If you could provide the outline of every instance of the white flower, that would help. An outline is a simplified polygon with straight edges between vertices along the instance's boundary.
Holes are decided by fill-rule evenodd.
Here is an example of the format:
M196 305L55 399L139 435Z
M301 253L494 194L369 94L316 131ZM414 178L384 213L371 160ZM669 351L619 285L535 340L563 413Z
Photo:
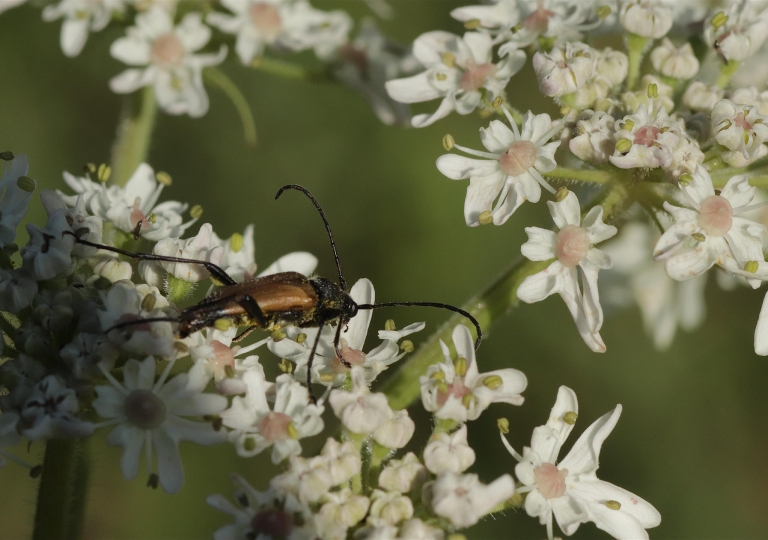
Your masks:
M0 0L0 14L7 10L20 5L26 2L28 0Z
M105 368L102 373L112 385L95 387L98 396L92 405L100 416L108 419L102 426L117 425L106 438L109 445L124 447L121 466L124 477L129 480L137 476L141 451L146 451L148 473L152 476L155 470L152 460L152 448L157 454L157 473L160 484L167 493L177 493L184 483L184 474L178 448L179 441L188 440L203 445L215 444L226 440L226 434L222 431L215 431L211 423L194 421L183 417L199 417L221 413L225 409L227 402L223 396L201 393L187 374L180 374L167 381L173 362L169 362L161 376L155 381L156 360L151 355L141 362L133 359L127 361L123 370L124 379L122 385Z
M176 238L164 238L155 244L152 253L156 255L210 262L219 266L225 249L212 243L212 226L208 223L204 223L196 236L183 240ZM139 272L147 284L158 287L163 286L166 272L178 279L189 282L196 283L208 278L210 274L203 265L195 263L179 263L159 261L142 261L139 265Z
M344 488L339 491L326 493L322 499L324 503L316 515L314 521L314 529L320 538L331 540L345 540L347 536L347 529L359 523L367 514L371 501L365 496L356 494L348 488Z
M610 155L614 153L615 147L615 119L610 115L601 111L586 111L579 118L576 125L576 136L569 141L569 148L574 155L583 160L599 165L607 161Z
M372 434L373 439L379 444L387 448L396 449L402 448L409 442L415 431L415 424L409 416L407 410L401 410L397 411L393 411L389 419Z
M464 422L477 419L480 415L491 403L500 402L521 405L525 399L519 394L527 387L527 379L523 373L510 367L482 374L478 372L473 340L468 328L463 325L457 325L453 331L452 337L458 356L452 361L447 344L440 342L445 361L430 366L425 375L419 378L423 407L440 419L451 419L457 422Z
M65 19L62 25L60 40L61 47L65 55L71 57L77 56L82 50L90 32L97 32L102 30L108 25L112 18L113 12L123 13L125 9L124 0L62 0L59 4L46 6L43 10L42 15L44 21L50 22L60 18Z
M538 80L539 88L544 95L552 97L558 97L575 92L584 86L588 80L592 78L596 65L596 51L584 43L578 42L567 42L561 47L556 45L548 53L538 52L533 56L532 63Z
M681 282L669 278L662 264L652 260L653 245L658 237L651 225L635 222L624 224L617 237L604 245L603 250L614 260L614 265L601 284L603 296L609 304L624 305L635 302L640 309L646 333L652 337L655 347L660 350L666 350L671 344L679 327L688 331L694 330L703 322L705 313L704 290L707 281L704 276ZM615 275L623 279L610 279Z
M650 57L653 68L664 76L678 79L687 80L692 78L698 73L699 67L699 62L694 53L691 44L687 42L683 44L680 48L675 47L668 38L664 38L661 44L651 51Z
M45 229L42 229L35 224L27 223L26 228L30 238L29 243L21 249L21 256L23 260L22 270L36 280L43 281L51 279L70 270L72 263L71 256L75 241L73 236L63 233L71 230L64 213L59 213L49 219Z
M490 211L495 225L502 225L524 201L538 202L541 195L541 186L554 193L540 173L552 171L556 166L554 155L561 141L547 142L561 127L559 123L553 124L548 114L533 115L530 111L524 115L521 132L516 123L505 109L512 130L498 120L491 121L488 128L480 128L480 139L488 152L477 151L457 145L456 149L485 159L473 159L453 154L447 154L439 157L436 163L438 169L451 180L470 179L464 209L466 223L470 226L478 226L480 213Z
M622 169L667 167L671 166L673 150L677 147L681 133L679 124L668 116L663 107L655 108L653 98L648 105L640 104L636 112L616 121L615 127L616 131L617 144L614 155L609 157L610 161L616 166ZM622 141L627 141L628 149L621 145Z
M451 17L459 21L466 23L476 20L480 27L494 33L500 33L505 34L510 33L511 29L517 25L520 20L520 13L517 0L499 0L489 5L476 5L466 6L454 9L450 13Z
M485 485L480 482L477 475L473 474L458 475L452 472L444 472L434 481L424 486L424 492L434 513L449 520L455 526L461 528L468 527L476 523L496 506L511 497L515 492L515 486L512 477L506 474L494 480L491 484Z
M768 117L759 113L758 107L747 105L737 104L727 99L722 99L716 103L711 113L713 136L718 143L733 151L739 151L747 161L755 158L761 147L768 139Z
M343 44L351 24L349 17L342 11L325 12L312 8L309 3L303 0L292 1L284 0L223 0L222 5L233 13L232 15L215 12L209 13L206 19L208 23L224 32L237 35L235 49L243 64L250 64L254 58L262 54L267 45L280 50L300 51L310 48L319 48L321 54Z
M428 470L434 474L438 475L447 470L457 474L462 473L474 463L476 456L474 450L467 444L467 427L465 423L452 434L442 433L437 433L432 436L424 450L424 463Z
M81 438L92 434L95 426L78 418L79 402L74 390L66 386L60 378L54 375L48 375L34 386L31 394L27 399L20 411L20 417L18 427L19 432L30 441L66 438Z
M43 190L40 194L41 201L48 216L49 222L60 222L62 216L68 227L68 232L74 233L79 239L95 243L102 243L102 218L88 215L83 196L78 196L75 205L70 209L60 195L50 190ZM72 256L78 258L87 258L92 257L98 252L97 248L75 243L72 249Z
M741 61L755 54L760 48L768 35L768 12L762 4L749 1L733 1L726 11L712 10L712 16L704 22L704 39L720 56L723 61Z
M683 96L683 103L689 108L695 111L705 113L709 115L716 103L722 99L725 94L724 90L716 85L709 86L700 81L694 81L690 83Z
M38 290L37 282L23 271L18 269L10 270L0 269L0 310L15 313L19 313L23 309L29 306L37 294Z
M425 468L414 453L409 452L402 459L389 461L379 475L378 486L386 490L402 493L407 493L413 490L419 489L426 479L427 473Z
M675 218L675 223L661 236L654 249L654 259L665 261L665 267L669 276L677 280L685 280L700 275L716 264L735 274L746 277L755 289L760 283L754 273L745 269L750 261L765 262L762 247L762 236L766 227L746 218L738 217L739 213L753 209L748 206L755 194L755 188L750 186L746 175L738 175L731 178L720 193L716 194L709 173L702 167L697 167L689 184L681 186L681 191L693 210L674 206L665 202L664 207Z
M72 341L64 346L59 352L60 357L72 371L75 376L80 379L88 379L102 376L97 364L103 363L106 369L111 369L119 355L119 349L102 334L96 334L81 332L76 335Z
M158 182L153 169L147 163L141 163L124 187L94 182L86 177L76 177L67 172L63 173L64 181L77 195L66 196L58 192L69 206L75 206L79 194L84 196L85 206L90 213L112 223L118 229L127 233L133 233L141 221L140 233L142 237L152 241L157 241L169 237L180 237L188 227L194 223L196 218L183 224L181 214L186 211L188 204L172 201L157 203L165 184Z
M599 206L592 208L582 221L578 199L573 192L569 192L561 202L548 202L552 217L559 230L557 233L536 227L525 228L530 239L521 247L522 254L534 262L557 258L547 269L526 278L517 290L517 296L524 302L531 303L540 301L555 293L560 294L567 306L585 343L595 352L605 352L605 346L599 333L603 320L603 314L599 299L597 280L599 270L610 268L612 264L611 257L593 246L615 235L618 229L602 222L603 209ZM579 285L577 267L581 269L584 294Z
M573 42L581 40L583 32L594 29L603 22L597 17L596 11L598 3L591 0L539 0L533 1L517 2L520 9L521 28L508 36L509 41L501 46L499 52L502 56L519 47L525 47L535 42L540 36L554 40L559 40Z
M371 393L367 385L363 368L359 366L353 366L351 370L351 391L333 389L328 400L335 414L341 421L344 427L352 433L361 434L372 434L387 423L392 417L393 413L388 404L386 395L382 393Z
M334 485L328 466L328 459L322 456L307 459L297 456L289 456L289 470L272 478L269 486L282 493L293 495L299 501L304 504L315 503L321 499Z
M668 33L673 23L672 11L657 0L621 0L619 11L619 20L621 24L627 31L643 37L657 39L662 37Z
M385 88L394 100L404 103L414 103L444 98L436 112L430 115L424 114L413 117L412 122L413 127L425 127L446 116L454 110L460 114L468 114L480 106L483 95L481 89L485 90L487 100L492 101L498 96L504 96L504 89L512 75L521 69L525 61L525 54L521 51L513 51L496 63L492 63L492 38L486 34L470 32L461 37L444 31L433 31L421 35L414 42L413 52L416 59L426 67L426 71L412 77L388 81Z
M659 525L661 518L657 510L646 501L625 490L596 477L601 446L615 426L622 411L621 405L599 419L586 429L563 460L557 463L558 454L577 418L578 406L575 392L562 385L546 425L535 428L530 447L525 447L521 457L501 434L502 441L512 456L519 461L514 472L523 486L519 491L528 492L525 501L526 512L532 517L539 517L540 523L546 525L549 540L553 538L553 515L563 533L569 536L575 532L581 523L592 521L602 530L617 538L626 539L648 539L646 529Z
M280 538L287 540L310 540L313 536L313 532L308 526L311 516L309 509L290 494L282 493L272 488L264 492L257 491L240 476L235 474L230 477L236 488L235 496L238 506L233 505L224 496L216 494L206 497L206 501L211 507L235 517L235 522L224 526L215 531L213 536L214 540L241 540L249 538L257 538L261 540Z
M333 345L337 328L327 325L320 329L305 329L291 326L285 329L288 339L268 343L269 349L277 356L288 359L297 365L293 375L300 381L306 381L308 360L318 331L321 333L312 368L312 380L328 386L340 386L346 382L349 369L337 356ZM363 350L372 315L372 310L360 310L342 332L340 343L341 356L349 365L362 367L366 382L370 383L383 371L406 354L398 346L398 340L424 328L424 323L414 323L400 330L379 330L378 337L383 340L381 344L366 354ZM358 304L373 304L375 297L374 287L368 279L363 278L357 281L349 292L351 298Z
M413 504L409 498L397 492L385 492L378 489L374 489L370 496L371 501L370 510L368 517L368 523L378 525L395 525L412 517L414 512Z
M5 246L12 243L16 237L16 229L27 213L29 201L36 186L36 182L25 176L28 172L28 161L26 155L22 154L15 157L9 164L5 164L4 172L0 184L0 246Z
M623 52L614 50L607 46L605 49L597 51L595 70L595 74L607 78L613 86L619 85L626 79L628 72L628 56Z
M325 461L331 477L332 485L336 486L345 483L353 477L361 472L362 463L359 451L351 441L340 443L330 436L323 447L321 454Z
M272 446L272 462L276 464L281 462L289 456L302 454L299 440L319 433L323 427L322 414L325 408L321 405L311 404L308 389L287 374L278 375L275 383L266 382L263 370L253 369L246 372L242 379L247 389L244 397L234 397L229 409L221 413L223 424L232 429L229 434L229 440L234 444L239 456L250 457L258 454ZM270 409L268 395L274 399L274 407Z
M226 55L226 46L222 45L217 54L194 54L209 42L212 30L203 24L201 13L188 13L175 28L170 14L161 7L155 6L135 17L136 26L127 29L127 36L119 39L112 44L110 51L113 57L131 66L147 66L128 69L110 81L110 88L117 93L129 93L145 86L153 86L159 106L171 114L188 114L193 117L200 117L207 112L209 104L202 80L202 71L204 67L220 64Z
M764 115L768 115L768 91L760 91L754 86L738 87L730 96L730 100L734 103L740 105L751 105L757 107L759 114Z

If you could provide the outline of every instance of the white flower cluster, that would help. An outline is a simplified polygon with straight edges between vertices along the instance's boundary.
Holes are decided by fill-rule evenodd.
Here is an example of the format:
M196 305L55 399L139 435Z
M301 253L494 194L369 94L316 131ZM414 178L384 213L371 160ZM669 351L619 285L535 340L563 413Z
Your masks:
M759 170L768 151L768 96L764 90L768 75L751 85L731 84L749 77L736 71L754 58L764 58L761 49L768 31L768 9L760 2L724 1L708 8L658 0L574 1L562 0L499 0L490 5L461 7L450 14L471 30L461 37L443 32L429 32L415 39L413 52L428 70L413 77L390 81L386 86L393 99L409 103L443 97L436 114L413 117L413 126L427 125L455 110L464 115L480 107L481 116L502 115L479 130L484 151L458 145L450 134L443 138L445 148L469 155L449 153L437 158L437 169L451 180L469 180L463 213L468 226L503 225L525 201L539 202L543 188L556 196L548 203L557 231L527 227L528 238L521 253L536 264L517 290L517 299L535 303L555 293L561 295L585 343L595 352L606 351L600 332L603 322L597 277L599 270L610 270L618 254L620 261L607 287L611 303L624 304L633 296L643 312L647 328L660 348L669 347L678 325L691 330L703 320L703 278L690 285L674 284L696 278L715 264L755 288L768 278L763 251L768 248L764 225L748 218L763 203L752 204L756 191L749 183L747 168ZM527 56L530 52L539 91L561 107L562 119L529 112L521 114L508 102L505 88L511 75L520 70ZM611 223L634 206L641 207L664 232L653 251L647 246L654 234L636 219L627 227L636 231L605 245L606 251L595 247L619 232ZM584 34L623 32L627 51L593 48L583 38ZM768 299L754 335L757 354L768 355ZM593 196L594 191L552 186L563 181L596 185L613 194ZM704 28L699 37L709 48L696 51L686 39L695 23ZM577 193L594 197L583 214Z

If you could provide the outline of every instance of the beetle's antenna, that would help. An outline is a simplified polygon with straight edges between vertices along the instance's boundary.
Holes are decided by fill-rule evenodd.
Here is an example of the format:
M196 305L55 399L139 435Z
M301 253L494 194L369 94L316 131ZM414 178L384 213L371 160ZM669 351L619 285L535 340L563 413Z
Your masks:
M468 312L462 309L449 304L430 302L385 302L387 303L371 304L358 304L358 309L375 309L387 307L408 306L412 306L433 307L445 309L462 315L471 321L475 327L477 333L477 337L475 341L475 350L478 349L482 340L482 331L479 323L475 317Z
M346 284L342 274L342 271L336 247L330 226L325 214L316 198L309 192L309 190L300 185L290 184L280 188L275 197L276 201L281 196L284 191L291 189L299 191L305 194L312 202L318 211L323 221L330 240L339 276L339 284L345 292L347 289Z
M143 324L147 323L160 322L168 322L177 323L181 321L177 318L169 317L151 317L125 321L116 324L104 331L105 335L112 331L131 326Z

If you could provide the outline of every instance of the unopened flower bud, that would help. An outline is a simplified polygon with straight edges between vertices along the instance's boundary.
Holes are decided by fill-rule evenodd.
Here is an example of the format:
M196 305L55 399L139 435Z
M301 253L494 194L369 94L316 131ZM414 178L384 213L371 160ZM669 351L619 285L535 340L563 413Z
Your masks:
M190 210L190 216L194 219L198 219L202 216L203 212L203 209L201 205L194 205Z
M508 434L509 432L509 422L507 418L498 418L497 421L497 426L499 430L502 434Z
M396 449L404 447L410 440L415 430L415 424L405 409L400 411L395 411L391 418L375 431L373 433L373 439L379 444L387 448Z
M621 4L619 12L619 20L621 25L628 31L641 37L658 39L667 34L673 23L673 18L671 10L666 6L656 3L651 3L644 0L627 0Z
M569 425L574 425L578 417L577 413L573 411L568 411L570 412L566 412L563 416L563 422Z
M685 106L695 111L704 113L709 115L717 102L721 100L725 93L723 89L715 85L709 86L700 81L693 81L686 90L683 96L683 102Z
M653 50L650 56L652 64L655 70L665 76L677 79L686 80L693 78L699 72L699 62L694 53L690 43L686 43L679 48L675 47L669 39L665 38L660 45Z
M447 134L443 137L442 142L443 146L446 151L450 151L455 145L455 141L452 135L448 134Z
M164 171L160 171L156 173L156 178L159 183L166 186L170 186L172 183L172 178L169 173L168 173Z
M17 186L24 191L29 192L33 192L36 186L35 181L27 176L19 176L17 182Z
M753 273L757 272L757 271L759 267L758 261L754 260L750 260L745 263L744 269L746 272Z

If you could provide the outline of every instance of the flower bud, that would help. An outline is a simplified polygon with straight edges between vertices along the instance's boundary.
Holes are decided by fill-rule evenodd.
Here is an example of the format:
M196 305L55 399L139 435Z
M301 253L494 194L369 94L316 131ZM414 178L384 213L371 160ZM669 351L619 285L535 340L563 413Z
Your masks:
M395 491L401 493L408 493L414 489L418 490L427 478L427 472L424 466L411 451L400 460L392 460L388 462L386 466L379 475L379 486L384 489L390 491Z
M650 55L651 62L655 70L665 76L677 79L686 80L693 78L699 72L699 62L694 53L690 43L687 42L679 48L675 47L669 39L665 38L660 45L653 50Z
M683 96L683 102L685 106L695 111L710 114L715 104L722 99L725 93L723 89L715 85L709 86L700 81L694 81L687 88Z
M464 471L474 463L476 458L474 450L467 443L467 428L465 423L461 428L452 434L439 433L432 436L424 451L424 464L431 473L438 474L448 471L458 474Z
M593 76L596 62L596 51L590 47L580 42L566 42L563 49L556 45L549 53L536 52L532 61L539 83L539 88L545 96L558 97L575 92L580 88Z
M657 39L662 37L668 33L673 23L673 18L671 10L667 7L658 3L652 2L645 0L624 0L619 11L619 23L628 31L642 37Z
M389 525L395 525L412 517L414 512L413 505L410 499L397 492L386 492L376 489L370 496L371 502L369 518L375 520L378 524L382 522Z
M373 439L378 443L386 448L397 449L404 447L410 440L415 430L415 425L413 421L409 416L407 410L395 411L391 418L375 431L373 433Z

